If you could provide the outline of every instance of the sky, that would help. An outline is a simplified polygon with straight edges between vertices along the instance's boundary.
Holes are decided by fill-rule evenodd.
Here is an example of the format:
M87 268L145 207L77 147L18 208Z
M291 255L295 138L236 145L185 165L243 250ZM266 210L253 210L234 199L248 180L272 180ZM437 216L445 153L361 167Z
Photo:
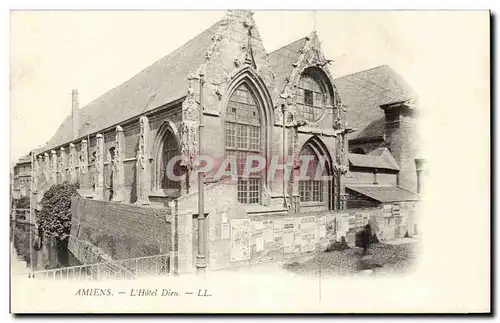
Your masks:
M176 49L223 17L225 11L12 11L10 35L10 114L11 164L34 148L48 141L71 110L71 89L78 89L81 107L128 79L152 63ZM425 127L436 127L442 130L454 128L447 114L468 113L464 102L474 107L485 103L484 98L489 96L489 24L487 12L378 11L255 11L254 17L266 50L270 52L316 30L326 57L335 61L330 66L333 76L338 77L387 63L408 82L420 96L420 106L429 123ZM435 131L424 131L423 142L435 143Z

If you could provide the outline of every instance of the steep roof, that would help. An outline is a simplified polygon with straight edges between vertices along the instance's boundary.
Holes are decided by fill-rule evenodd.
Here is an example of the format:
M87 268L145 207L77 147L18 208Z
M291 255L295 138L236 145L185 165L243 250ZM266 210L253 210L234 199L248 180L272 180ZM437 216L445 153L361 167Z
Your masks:
M349 153L348 156L349 163L353 166L358 167L370 168L385 169L390 170L399 171L400 169L397 163L392 154L373 155L369 155Z
M25 156L20 157L16 163L16 165L25 163L29 163L31 162L31 158L29 154L27 155L23 155Z
M181 98L185 96L188 88L188 75L196 70L205 61L205 54L212 44L211 36L216 33L221 21L215 24L174 51L143 70L125 82L99 97L79 110L79 137L101 130L123 121ZM42 150L47 150L72 141L71 116L68 116L52 138Z
M366 70L335 79L334 82L338 90L343 103L347 106L347 118L348 126L357 129L357 130L350 135L350 139L359 138L367 138L382 137L384 128L385 117L383 111L379 106L390 103L407 100L416 97L415 93L402 77L387 65L383 65Z
M383 203L392 202L413 201L417 201L421 199L419 195L398 186L388 185L381 185L371 184L363 185L347 184L346 188L373 199Z
M293 68L292 64L296 62L300 55L300 51L304 46L306 41L306 37L303 37L268 54L268 60L275 75L275 87L277 90L275 95L277 96L283 89L286 83L286 79L290 74ZM273 97L273 102L276 102L277 97Z

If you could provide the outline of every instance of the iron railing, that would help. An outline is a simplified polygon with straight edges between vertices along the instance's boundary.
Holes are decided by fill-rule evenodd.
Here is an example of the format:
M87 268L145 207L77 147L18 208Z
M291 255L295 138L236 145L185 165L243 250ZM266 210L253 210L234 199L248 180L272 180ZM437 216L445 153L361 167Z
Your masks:
M170 271L170 255L157 255L152 256L129 259L106 262L47 270L33 272L26 274L28 278L37 279L66 280L91 280L124 279L128 280L143 277L169 275Z

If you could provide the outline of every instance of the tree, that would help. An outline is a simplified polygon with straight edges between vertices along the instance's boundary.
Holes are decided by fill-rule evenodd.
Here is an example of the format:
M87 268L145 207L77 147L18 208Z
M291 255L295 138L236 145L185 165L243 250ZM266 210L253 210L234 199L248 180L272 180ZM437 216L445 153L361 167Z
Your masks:
M63 182L62 184L53 185L49 190L44 193L41 203L42 207L37 217L37 223L40 229L46 234L50 236L54 236L59 242L66 243L71 229L71 196L79 196L77 190L79 187L79 183L71 184L67 182Z

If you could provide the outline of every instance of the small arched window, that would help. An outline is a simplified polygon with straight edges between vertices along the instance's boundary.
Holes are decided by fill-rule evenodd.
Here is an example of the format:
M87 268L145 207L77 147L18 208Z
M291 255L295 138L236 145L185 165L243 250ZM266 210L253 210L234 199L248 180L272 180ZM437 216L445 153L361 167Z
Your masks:
M300 112L304 118L306 120L314 122L319 120L323 116L325 108L329 100L328 90L323 80L318 74L313 71L306 71L301 76L299 81L297 97L297 104Z
M307 170L306 175L308 179L299 181L299 193L301 202L323 202L323 197L324 183L322 179L317 177L317 173L318 165L324 169L318 174L322 175L326 174L326 169L324 165L320 165L319 159L317 155L311 147L307 146L301 151L300 156L308 156L307 159L309 161ZM307 158L300 158L304 161Z
M175 164L170 161L179 155L179 148L175 136L169 131L167 131L163 140L160 168L159 169L159 185L161 189L180 189L180 181L168 175L172 173L178 176L180 175L179 170L179 166L180 162L178 160Z

